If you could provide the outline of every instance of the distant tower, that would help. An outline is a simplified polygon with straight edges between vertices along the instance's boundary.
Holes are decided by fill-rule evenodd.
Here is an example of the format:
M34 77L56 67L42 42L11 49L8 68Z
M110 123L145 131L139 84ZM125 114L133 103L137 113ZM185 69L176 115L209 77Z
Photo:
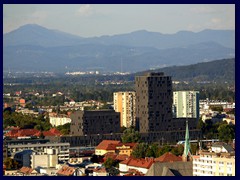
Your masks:
M190 147L189 136L188 121L186 121L186 128L185 139L184 148L184 152L182 156L182 160L185 162L190 160Z

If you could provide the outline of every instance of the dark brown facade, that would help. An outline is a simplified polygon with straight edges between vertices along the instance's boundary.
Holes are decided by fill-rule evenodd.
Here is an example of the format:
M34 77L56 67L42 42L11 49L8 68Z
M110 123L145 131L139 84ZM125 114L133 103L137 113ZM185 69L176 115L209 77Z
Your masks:
M72 119L70 130L71 130L70 134L74 136L78 136L94 134L100 134L115 133L119 133L120 131L120 113L112 110L97 110L93 111L78 111L74 112L71 116L71 121Z
M153 132L164 131L168 131L172 129L171 125L172 115L172 82L170 76L166 76L162 73L147 73L143 75L135 77L136 101L136 121L139 122L139 129L141 133Z

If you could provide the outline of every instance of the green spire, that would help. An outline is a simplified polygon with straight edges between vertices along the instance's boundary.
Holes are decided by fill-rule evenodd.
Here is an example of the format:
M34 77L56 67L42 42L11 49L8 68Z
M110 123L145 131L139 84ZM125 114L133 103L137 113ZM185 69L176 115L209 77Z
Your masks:
M189 136L188 121L186 121L186 127L185 140L184 147L184 151L183 155L186 157L188 157L188 155L190 151L190 147Z

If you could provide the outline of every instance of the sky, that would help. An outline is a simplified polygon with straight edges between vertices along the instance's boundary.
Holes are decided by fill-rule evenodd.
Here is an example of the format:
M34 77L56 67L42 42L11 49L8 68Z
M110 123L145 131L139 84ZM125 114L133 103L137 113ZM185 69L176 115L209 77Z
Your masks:
M4 34L20 27L26 24L37 24L45 27L49 29L54 29L83 37L90 37L106 35L112 35L128 33L139 30L145 30L153 32L158 32L166 34L172 34L184 30L196 32L206 29L228 29L235 30L235 4L3 4L3 32Z

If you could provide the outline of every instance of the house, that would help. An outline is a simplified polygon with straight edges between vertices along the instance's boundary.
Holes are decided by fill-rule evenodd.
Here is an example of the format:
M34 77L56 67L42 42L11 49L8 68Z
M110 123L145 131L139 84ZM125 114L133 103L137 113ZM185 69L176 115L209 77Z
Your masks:
M192 176L193 174L193 165L192 161L190 161L184 162L180 161L178 162L157 162L153 163L151 167L149 169L145 175L146 176Z
M39 137L41 133L39 130L33 129L13 129L4 135L7 137L14 138L20 138L18 139L29 137L35 137L33 136Z
M229 153L234 152L234 149L229 145L225 143L216 143L212 145L211 150L212 152L219 153L225 153L223 152Z
M59 176L82 176L85 174L79 169L81 168L68 167L70 166L65 165L64 166L63 165L61 169L59 169L59 170L56 174Z
M95 152L96 155L100 155L102 156L107 153L110 152L115 153L116 145L117 145L121 142L120 141L112 140L104 140L96 147Z
M116 153L120 155L126 155L130 156L132 152L134 147L135 147L137 143L119 143L118 145L117 143L116 149Z
M43 131L43 135L46 136L61 136L62 135L60 131L55 128L52 128L48 131Z
M38 174L38 172L36 170L29 167L22 167L17 173L17 174L21 174L25 176L27 175L28 176L33 176Z
M173 154L170 152L166 152L166 153L159 157L154 159L156 163L157 162L171 162L182 161L182 157L177 156Z
M104 161L104 162L109 158L110 158L116 161L120 162L126 160L128 157L129 159L129 156L125 154L121 155L114 153L110 152L105 154L103 159Z
M146 174L148 170L154 162L154 159L152 158L139 159L131 158L131 157L119 163L120 176L121 175L123 175L129 173L129 170L133 169L137 170L142 173L145 174Z

